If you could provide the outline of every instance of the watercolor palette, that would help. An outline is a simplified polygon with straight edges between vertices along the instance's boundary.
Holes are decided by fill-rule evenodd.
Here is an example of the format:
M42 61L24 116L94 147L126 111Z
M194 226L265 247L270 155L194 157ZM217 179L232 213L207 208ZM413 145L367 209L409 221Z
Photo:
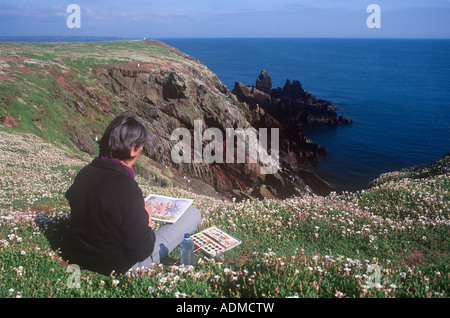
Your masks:
M215 226L213 226L191 236L193 240L195 245L204 253L209 257L214 257L219 256L226 251L231 249L241 244L241 241L237 239L220 229Z

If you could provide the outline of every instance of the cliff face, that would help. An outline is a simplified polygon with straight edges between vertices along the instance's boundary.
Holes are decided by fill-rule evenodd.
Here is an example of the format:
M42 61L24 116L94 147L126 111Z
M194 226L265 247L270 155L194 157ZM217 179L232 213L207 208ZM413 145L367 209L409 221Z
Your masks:
M241 196L241 189L245 189L255 182L256 176L242 164L221 164L201 162L194 162L192 154L191 162L175 164L171 155L172 150L177 142L171 139L173 130L182 128L187 129L190 137L194 139L194 126L196 121L201 122L201 133L211 127L217 128L222 131L229 127L235 128L249 126L242 107L223 83L201 63L191 58L190 64L173 64L160 67L144 63L125 63L95 67L94 73L100 85L119 97L124 109L134 109L145 121L152 137L146 150L145 154L162 165L174 167L178 173L197 179L213 187L220 193L230 196ZM165 45L158 42L152 41L151 45ZM185 58L189 58L180 52L176 53ZM203 140L202 148L209 142Z
M118 42L97 44L53 44L51 53L59 57L49 60L49 46L45 46L45 59L39 59L34 51L30 54L28 45L17 46L15 54L23 57L23 68L9 68L5 63L2 71L5 85L0 85L3 91L21 89L26 64L34 63L27 81L38 81L43 86L40 100L45 99L47 103L28 106L42 110L31 122L42 135L49 132L51 114L55 109L64 114L57 132L67 136L80 150L96 155L95 139L103 130L109 120L118 113L130 109L135 111L146 124L152 137L144 153L150 160L141 162L136 168L145 176L161 180L162 176L171 183L199 192L210 194L217 192L229 197L286 197L294 194L301 195L313 192L321 194L330 191L329 185L304 167L318 162L318 156L326 154L326 150L313 143L303 132L303 124L310 122L341 123L343 118L336 117L329 102L317 100L301 89L296 81L291 85L287 82L283 89L272 89L269 75L263 72L258 80L256 87L250 87L237 83L233 93L210 71L199 61L163 43L156 41ZM227 129L243 129L278 128L280 133L279 144L279 170L275 173L262 173L260 163L250 163L246 154L244 163L230 162L201 162L175 163L171 152L179 141L172 138L172 133L177 129L183 128L194 138L199 122L201 135L210 128L215 128L224 135ZM2 92L2 122L16 122L19 129L24 126L26 119L13 111L14 99ZM202 138L201 143L202 150L212 141ZM12 54L3 48L0 55ZM230 146L222 140L223 149ZM62 51L61 45L71 46ZM24 58L33 54L34 58ZM31 93L23 90L23 95Z
M146 154L158 162L175 167L177 171L207 183L223 194L241 197L264 197L268 196L281 197L312 192L322 194L330 191L330 186L305 167L310 164L316 164L320 155L326 155L326 150L313 143L302 131L301 120L292 117L292 109L295 105L285 103L280 105L285 109L285 113L279 113L276 108L278 104L269 102L273 97L258 89L253 89L255 101L261 98L261 107L255 107L246 89L243 94L244 86L240 85L241 91L231 91L200 63L193 67L179 65L175 68L156 68L151 65L127 63L96 68L95 73L96 77L102 85L120 97L124 107L137 109L149 124L149 128L153 136ZM193 139L195 134L194 128L196 120L201 121L203 134L208 128L218 128L224 135L227 128L235 129L252 127L258 130L262 128L277 128L280 132L279 152L281 169L276 174L261 174L259 164L250 164L246 154L246 163L228 162L218 163L194 162L193 157L194 150L192 142L191 163L174 164L170 154L174 146L171 134L176 128L186 128ZM267 86L267 90L271 89L267 84L267 78L259 81L260 86ZM210 142L202 140L202 149ZM302 114L309 114L307 109L295 115ZM294 88L291 93L293 97L297 92ZM270 137L267 148L271 150ZM285 117L272 115L277 112ZM223 141L223 149L229 146ZM286 94L283 101L291 96ZM157 42L151 42L158 45L165 45ZM310 98L305 91L304 95Z

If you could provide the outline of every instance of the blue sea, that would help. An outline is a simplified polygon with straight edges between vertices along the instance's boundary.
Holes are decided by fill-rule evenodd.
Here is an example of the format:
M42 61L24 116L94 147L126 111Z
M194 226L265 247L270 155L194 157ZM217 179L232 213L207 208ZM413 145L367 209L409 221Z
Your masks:
M450 40L374 39L160 39L163 41L200 60L232 91L235 81L254 86L262 68L270 74L274 87L283 87L287 78L300 81L304 89L322 99L331 100L338 109L338 113L353 119L354 124L335 127L312 127L307 129L307 134L318 144L329 149L329 155L321 160L315 172L332 184L336 191L356 191L364 189L382 173L432 162L450 151Z

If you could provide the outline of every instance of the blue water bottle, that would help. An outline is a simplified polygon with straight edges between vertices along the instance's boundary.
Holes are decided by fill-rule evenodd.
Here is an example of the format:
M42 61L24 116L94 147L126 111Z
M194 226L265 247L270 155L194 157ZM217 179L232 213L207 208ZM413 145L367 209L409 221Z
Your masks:
M188 266L190 265L194 266L194 243L192 239L191 240L190 235L191 234L187 233L184 236L184 240L181 242L180 247L181 252L180 263L182 265Z

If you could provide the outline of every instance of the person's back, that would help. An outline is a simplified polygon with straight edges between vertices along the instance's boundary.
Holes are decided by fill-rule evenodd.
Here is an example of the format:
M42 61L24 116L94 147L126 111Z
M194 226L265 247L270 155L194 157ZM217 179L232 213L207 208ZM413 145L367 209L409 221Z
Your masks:
M195 230L201 222L201 213L192 205L175 224L164 225L154 232L151 227L151 210L145 203L143 194L134 178L133 166L148 139L148 133L143 124L135 118L135 114L123 113L115 118L107 127L99 143L100 153L91 163L80 170L71 186L66 193L71 209L71 221L63 253L64 258L70 263L108 275L112 272L123 274L129 270L135 271L143 267L149 267L163 259L181 242L183 234Z
M113 270L119 273L123 273L133 266L137 261L141 261L150 255L153 250L155 236L148 224L148 215L145 210L142 193L136 182L132 179L125 168L119 163L95 158L92 163L83 168L78 174L75 181L66 194L71 207L71 221L68 234L71 262L78 262L78 265L103 273L108 274Z

